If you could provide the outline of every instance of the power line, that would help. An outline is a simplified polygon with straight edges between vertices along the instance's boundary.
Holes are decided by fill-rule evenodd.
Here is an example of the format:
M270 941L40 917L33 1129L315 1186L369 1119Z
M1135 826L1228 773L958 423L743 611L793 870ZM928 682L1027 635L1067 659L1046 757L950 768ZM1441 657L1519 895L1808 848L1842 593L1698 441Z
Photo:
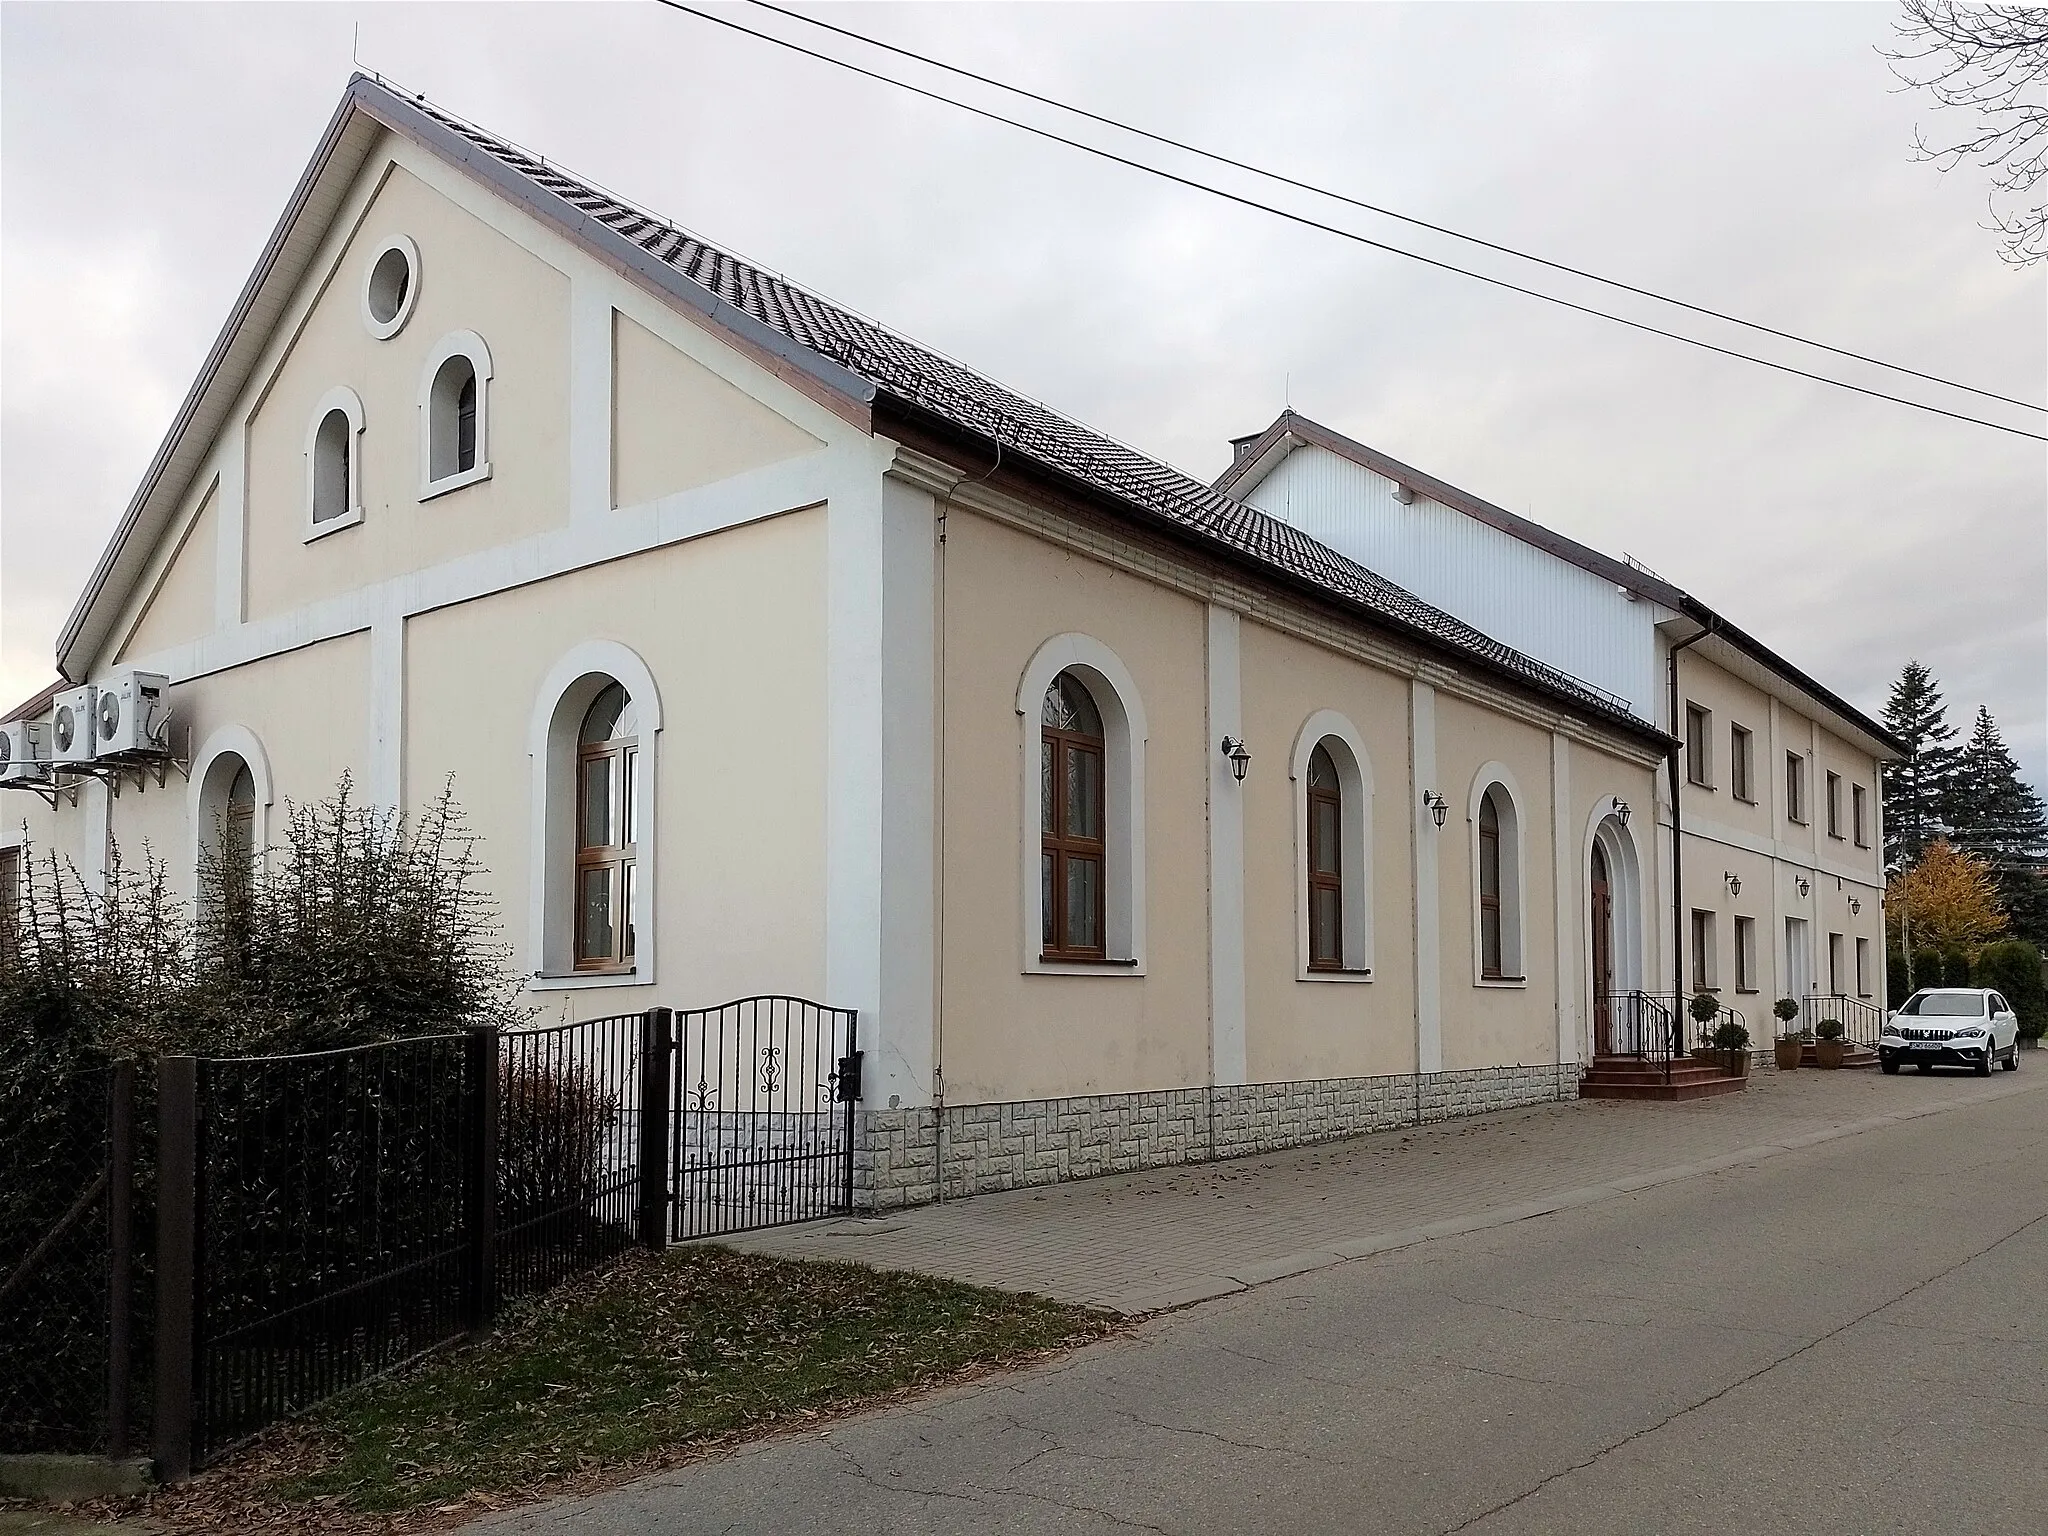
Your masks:
M1601 310L1396 246L1067 137L1061 134L863 67L686 4L679 0L654 0L659 5L847 71L1155 177L1363 245L1607 321L1776 371L1928 413L2040 442L2048 442L2047 436L1801 369Z
M764 0L746 0L760 8L925 65L1215 163L1546 268L1798 344L2031 411L2048 413L2046 407L1819 341L1475 236L1237 159L1020 87Z

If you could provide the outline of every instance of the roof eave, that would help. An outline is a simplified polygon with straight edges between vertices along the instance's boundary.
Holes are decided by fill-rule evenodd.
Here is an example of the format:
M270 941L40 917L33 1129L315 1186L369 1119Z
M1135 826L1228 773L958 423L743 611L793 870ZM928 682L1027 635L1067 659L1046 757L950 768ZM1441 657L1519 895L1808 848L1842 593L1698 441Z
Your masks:
M1324 606L1337 609L1365 625L1388 633L1459 666L1481 670L1522 694L1540 697L1548 704L1651 744L1662 757L1679 745L1666 731L1624 710L1603 708L1594 701L1562 692L1390 614L1360 604L1315 582L1208 536L1039 460L1004 449L1000 469L990 468L989 478L1013 476L1021 462L1036 476L1055 482L1065 497L1137 522L1171 541ZM999 446L993 439L912 401L881 390L876 403L878 426L908 425L935 440L970 445L996 460Z

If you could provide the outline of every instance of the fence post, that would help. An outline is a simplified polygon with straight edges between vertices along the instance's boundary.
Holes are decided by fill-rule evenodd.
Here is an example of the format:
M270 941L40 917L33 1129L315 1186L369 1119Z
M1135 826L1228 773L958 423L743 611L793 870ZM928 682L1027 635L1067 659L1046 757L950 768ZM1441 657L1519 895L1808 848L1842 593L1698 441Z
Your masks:
M493 1026L478 1026L467 1032L463 1108L465 1140L465 1309L472 1334L487 1332L494 1317L497 1295L495 1226L499 1140L499 1030Z
M658 1251L667 1248L670 1220L668 1180L671 1067L674 1050L672 1010L660 1006L642 1014L639 1098L639 1235L642 1245Z
M108 1226L109 1261L108 1280L108 1332L109 1354L107 1409L108 1455L118 1460L129 1456L131 1360L132 1241L133 1127L135 1068L133 1061L121 1061L113 1068L109 1109Z
M161 1057L158 1062L159 1120L157 1214L155 1407L154 1434L158 1475L166 1483L189 1478L193 1462L194 1359L198 1231L197 1061L193 1057Z
M850 1009L847 1013L846 1052L838 1061L835 1086L836 1096L844 1105L843 1139L841 1146L842 1168L842 1210L850 1214L854 1209L855 1187L854 1163L856 1103L862 1096L863 1052L857 1048L858 1012Z

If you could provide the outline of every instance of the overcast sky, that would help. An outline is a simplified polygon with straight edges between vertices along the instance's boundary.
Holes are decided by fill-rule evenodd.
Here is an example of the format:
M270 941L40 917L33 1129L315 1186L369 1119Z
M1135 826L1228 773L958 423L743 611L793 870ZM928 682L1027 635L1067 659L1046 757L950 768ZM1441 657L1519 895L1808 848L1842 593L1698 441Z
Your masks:
M1933 667L1959 726L1988 703L2035 784L2048 784L2048 471L2041 445L1695 352L1280 222L958 113L651 5L7 5L0 12L0 708L49 681L54 637L257 255L349 77L352 28L365 64L751 258L1205 479L1285 402L1415 466L1674 580L1873 712L1909 655ZM1935 118L1876 57L1895 11L1886 5L832 6L834 21L1425 218L1867 353L2038 402L2048 387L2048 272L2004 268L1985 229L1982 173L1913 163L1912 128ZM1423 247L1422 236L1294 194L1288 205ZM2040 417L1922 386L1919 395L2039 429Z

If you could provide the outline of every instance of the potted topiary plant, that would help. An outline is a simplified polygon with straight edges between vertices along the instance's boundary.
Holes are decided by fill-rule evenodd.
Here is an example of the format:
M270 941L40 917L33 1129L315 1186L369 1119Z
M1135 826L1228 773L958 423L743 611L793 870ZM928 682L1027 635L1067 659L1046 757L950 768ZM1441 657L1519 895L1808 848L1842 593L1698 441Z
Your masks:
M1799 1015L1801 1006L1793 997L1782 997L1773 1006L1773 1014L1780 1024L1781 1030L1774 1043L1776 1065L1781 1070L1792 1070L1800 1067L1804 1042L1803 1032L1789 1028Z
M1716 1028L1712 1037L1714 1046L1723 1054L1728 1075L1746 1077L1750 1062L1749 1048L1750 1036L1745 1024L1731 1017Z
M1838 1019L1828 1018L1819 1021L1815 1028L1817 1065L1826 1069L1837 1069L1842 1066L1847 1050L1844 1025Z
M1721 1010L1718 1000L1712 993L1701 989L1689 1000L1688 1011L1696 1027L1694 1032L1695 1044L1691 1054L1702 1059L1717 1054L1715 1046L1711 1042L1711 1026Z

